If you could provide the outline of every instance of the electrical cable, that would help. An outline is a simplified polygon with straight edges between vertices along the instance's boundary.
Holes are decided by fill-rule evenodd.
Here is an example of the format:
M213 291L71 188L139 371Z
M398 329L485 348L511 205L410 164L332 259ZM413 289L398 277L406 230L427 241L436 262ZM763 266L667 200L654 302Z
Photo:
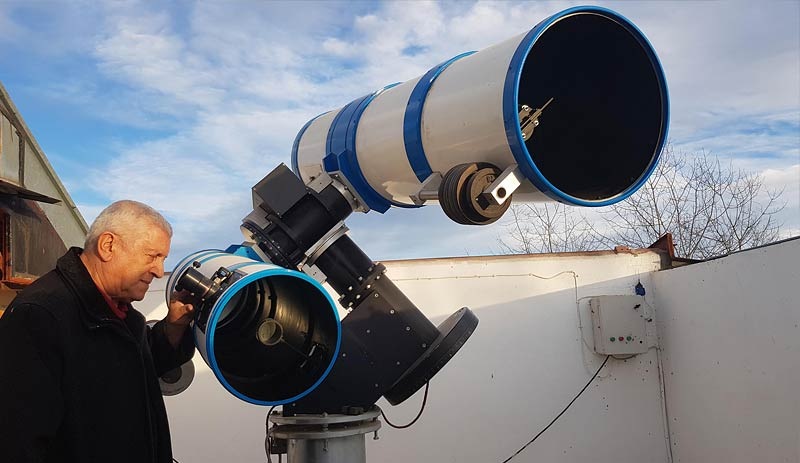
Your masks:
M387 424L393 428L400 429L404 429L409 427L416 423L421 416L424 410L426 403L428 395L429 386L429 382L427 382L426 385L422 404L420 410L415 418L409 423L405 425L396 425L390 422L382 410L381 409L381 414L384 420Z
M267 451L267 462L272 463L271 456L271 448L272 440L270 435L269 418L276 406L272 406L269 410L265 422L266 429Z
M575 397L567 405L550 423L510 457L503 461L502 463L507 463L524 450L556 422L584 392L591 384L606 364L611 356L609 354L591 378Z

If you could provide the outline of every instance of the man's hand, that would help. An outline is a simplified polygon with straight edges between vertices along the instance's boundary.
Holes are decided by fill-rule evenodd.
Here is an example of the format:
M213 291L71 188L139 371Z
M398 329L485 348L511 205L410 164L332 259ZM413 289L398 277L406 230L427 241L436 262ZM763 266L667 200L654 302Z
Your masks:
M170 343L174 348L178 348L180 341L184 334L186 328L193 319L194 313L194 306L190 303L184 303L188 295L185 291L172 294L172 299L169 304L169 310L165 322L165 332Z

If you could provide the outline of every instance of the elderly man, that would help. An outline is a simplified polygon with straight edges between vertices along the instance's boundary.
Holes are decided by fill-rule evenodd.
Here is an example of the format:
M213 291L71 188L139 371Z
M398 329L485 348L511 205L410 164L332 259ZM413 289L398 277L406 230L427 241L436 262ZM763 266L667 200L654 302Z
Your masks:
M149 329L143 316L131 306L131 302L142 300L152 280L163 276L172 233L169 223L154 209L134 201L118 201L102 211L90 228L83 249L73 248L57 261L56 268L40 278L19 294L0 319L0 462L18 463L33 462L106 462L167 463L173 460L166 412L157 377L189 360L194 353L194 345L187 326L192 318L193 306L176 301L171 303L166 318Z

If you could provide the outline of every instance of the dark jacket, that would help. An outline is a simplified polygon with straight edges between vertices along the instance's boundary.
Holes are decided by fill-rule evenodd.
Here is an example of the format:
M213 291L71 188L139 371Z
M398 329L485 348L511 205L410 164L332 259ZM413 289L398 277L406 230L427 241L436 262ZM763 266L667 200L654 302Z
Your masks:
M0 319L0 463L48 462L71 463L167 463L172 461L171 445L165 406L158 384L158 376L190 359L194 351L190 330L185 335L178 350L172 348L165 336L163 321L148 329L141 313L130 307L126 320L116 319L79 258L81 248L72 248L59 260L55 269L40 278L19 294Z

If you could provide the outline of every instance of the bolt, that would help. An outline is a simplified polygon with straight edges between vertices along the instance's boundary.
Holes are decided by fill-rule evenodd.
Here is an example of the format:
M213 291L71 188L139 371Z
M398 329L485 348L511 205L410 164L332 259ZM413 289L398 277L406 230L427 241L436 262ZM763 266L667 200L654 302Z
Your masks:
M422 345L422 348L426 348L427 346L426 342L425 344L424 342Z
M406 331L410 331L410 327L408 326L405 327Z
M390 314L394 314L395 312L395 310L394 309L390 309Z
M377 430L375 431L374 432L373 440L379 440L378 431Z
M374 293L374 298L378 298L379 296L379 294L378 293Z
M366 331L367 334L371 333L371 331L372 330L368 329Z

